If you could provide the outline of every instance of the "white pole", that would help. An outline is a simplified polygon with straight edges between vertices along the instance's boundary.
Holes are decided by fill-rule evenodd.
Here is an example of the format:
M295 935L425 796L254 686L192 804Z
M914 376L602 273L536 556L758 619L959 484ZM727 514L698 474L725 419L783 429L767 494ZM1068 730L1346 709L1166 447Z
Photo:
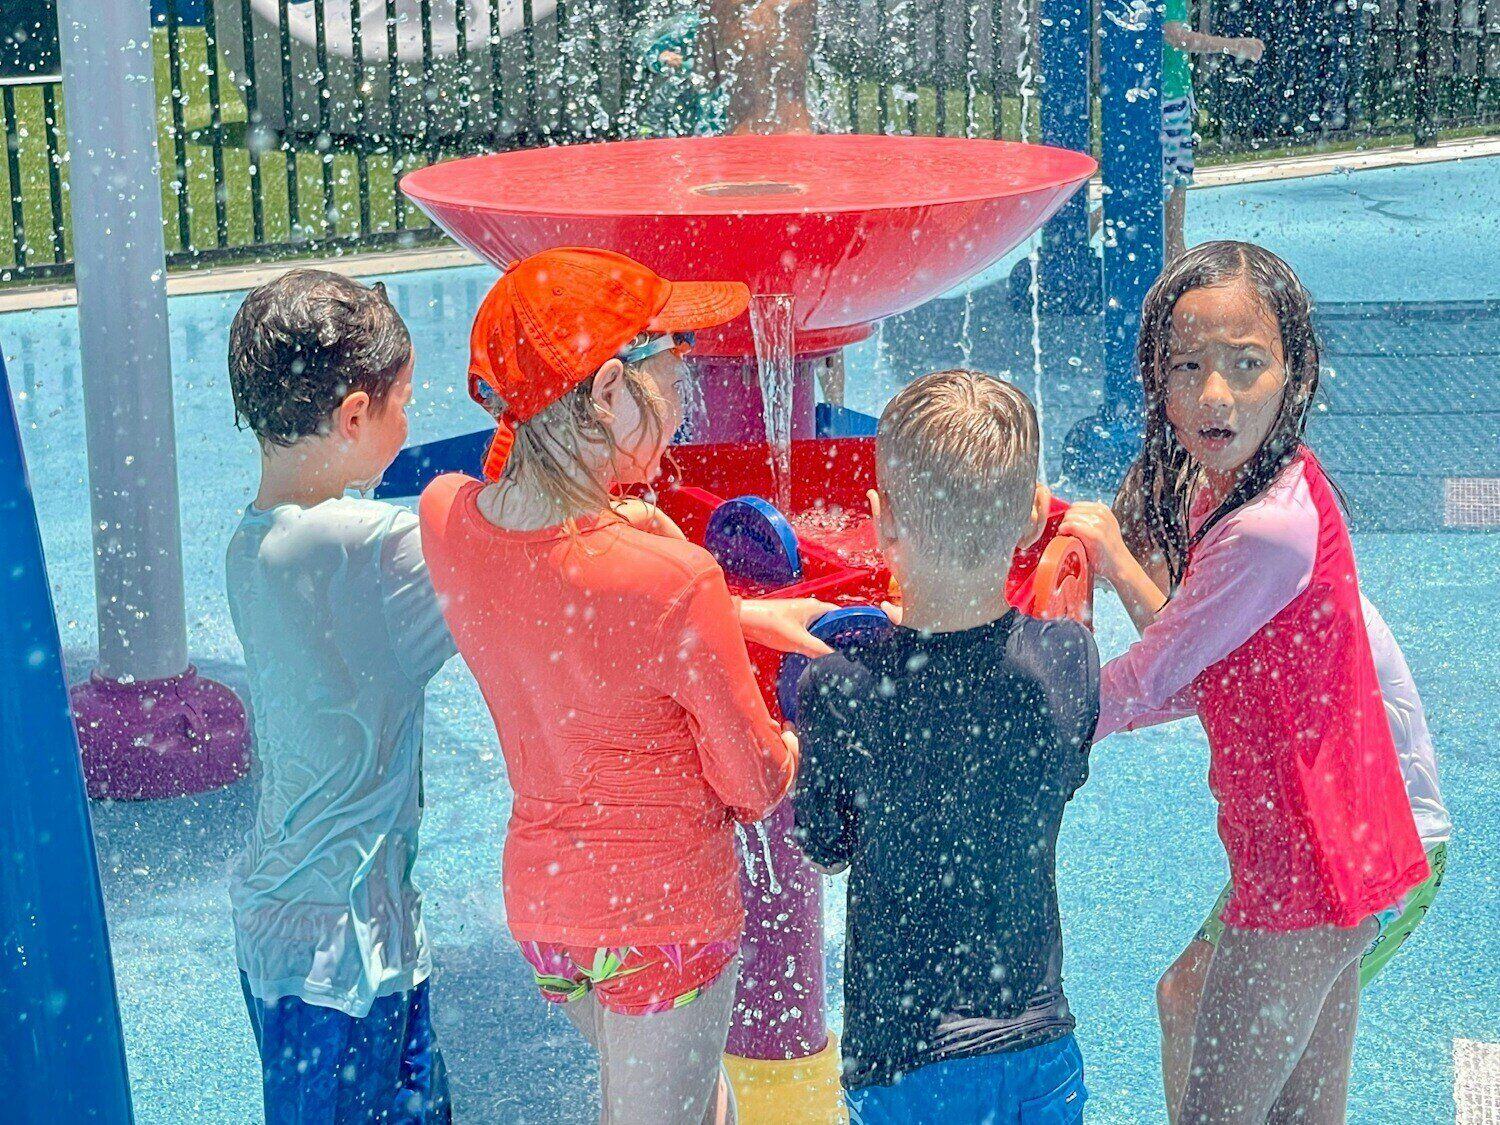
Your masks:
M156 111L149 0L58 0L69 152L69 177L94 546L100 673L109 678L159 679L181 673L187 668L186 633Z
M95 564L99 664L90 682L74 689L73 698L91 794L118 797L166 796L214 787L243 774L247 747L243 708L228 689L198 678L188 664L160 182L150 0L57 0L68 136L70 190Z

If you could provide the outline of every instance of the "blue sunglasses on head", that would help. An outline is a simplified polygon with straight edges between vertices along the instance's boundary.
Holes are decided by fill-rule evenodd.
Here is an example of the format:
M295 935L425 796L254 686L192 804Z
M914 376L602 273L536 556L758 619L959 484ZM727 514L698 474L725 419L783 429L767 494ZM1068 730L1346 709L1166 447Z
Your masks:
M619 353L618 357L623 363L637 364L664 352L675 351L682 355L693 347L697 335L693 332L654 335L641 343Z

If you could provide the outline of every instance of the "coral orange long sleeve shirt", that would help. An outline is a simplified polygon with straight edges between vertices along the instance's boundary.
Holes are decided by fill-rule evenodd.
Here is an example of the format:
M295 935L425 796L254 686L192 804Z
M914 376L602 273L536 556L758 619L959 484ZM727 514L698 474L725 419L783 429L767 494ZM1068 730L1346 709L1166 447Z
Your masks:
M493 715L515 797L504 852L504 884L509 927L516 940L602 946L738 939L744 926L732 822L760 819L787 793L796 765L756 686L735 609L720 568L701 547L639 530L613 518L581 522L575 534L558 527L521 533L495 527L477 509L480 481L451 474L434 481L420 501L424 550L455 641Z

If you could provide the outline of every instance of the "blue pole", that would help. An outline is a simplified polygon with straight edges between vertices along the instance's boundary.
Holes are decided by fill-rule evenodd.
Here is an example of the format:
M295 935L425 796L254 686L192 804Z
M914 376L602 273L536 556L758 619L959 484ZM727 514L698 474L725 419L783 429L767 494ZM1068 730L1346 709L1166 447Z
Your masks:
M93 837L42 547L13 402L0 357L0 554L0 603L5 607L0 639L0 835L0 1035L5 1054L5 1120L26 1122L93 1122L112 1125L133 1121L122 1033Z
M1112 487L1138 449L1143 398L1135 357L1142 301L1162 270L1164 226L1160 87L1163 43L1161 7L1147 0L1102 0L1100 11L1101 80L1101 169L1104 186L1104 405L1099 415L1082 421L1068 437L1064 460L1069 475L1097 487Z
M1139 410L1142 401L1134 356L1143 299L1161 271L1164 241L1162 130L1160 88L1163 44L1161 8L1134 0L1105 0L1101 10L1102 45L1101 104L1103 142L1101 165L1104 184L1105 259L1104 266L1106 346L1105 367L1105 401L1113 410Z
M1085 0L1039 0L1039 80L1042 143L1089 154L1091 147L1091 5ZM1089 192L1080 190L1043 228L1038 269L1042 305L1048 310L1082 312L1099 308L1099 263L1089 244Z

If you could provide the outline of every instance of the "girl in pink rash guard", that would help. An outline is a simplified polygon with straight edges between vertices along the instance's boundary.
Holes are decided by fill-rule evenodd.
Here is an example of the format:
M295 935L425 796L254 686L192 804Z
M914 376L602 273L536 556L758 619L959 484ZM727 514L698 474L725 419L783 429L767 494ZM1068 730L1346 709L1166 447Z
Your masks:
M1109 507L1074 504L1059 531L1083 539L1096 572L1113 586L1142 633L1139 642L1103 668L1097 741L1110 733L1197 714L1210 745L1209 784L1219 804L1218 830L1229 860L1233 890L1222 916L1225 929L1208 967L1182 1100L1169 1108L1175 1122L1342 1121L1358 999L1358 962L1386 912L1429 875L1386 718L1362 612L1353 554L1338 496L1302 436L1319 378L1319 352L1307 293L1285 262L1253 244L1220 242L1201 245L1170 264L1145 300L1138 356L1145 389L1145 436L1121 497L1138 517L1169 578L1169 599L1130 552Z

